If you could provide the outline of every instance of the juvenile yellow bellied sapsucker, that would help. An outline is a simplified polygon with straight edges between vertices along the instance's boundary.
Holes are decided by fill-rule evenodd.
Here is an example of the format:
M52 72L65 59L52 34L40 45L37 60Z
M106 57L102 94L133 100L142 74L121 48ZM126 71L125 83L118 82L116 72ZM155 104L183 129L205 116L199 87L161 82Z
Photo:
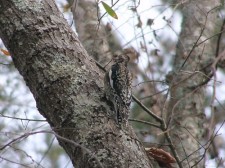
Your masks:
M111 102L113 104L114 108L114 114L117 124L119 124L123 123L127 124L128 119L129 115L129 108L131 103L132 91L132 76L130 72L127 67L127 65L129 61L129 57L126 55L121 55L117 56L113 59L114 63L111 67L106 73L104 83L105 81L105 91L107 100Z

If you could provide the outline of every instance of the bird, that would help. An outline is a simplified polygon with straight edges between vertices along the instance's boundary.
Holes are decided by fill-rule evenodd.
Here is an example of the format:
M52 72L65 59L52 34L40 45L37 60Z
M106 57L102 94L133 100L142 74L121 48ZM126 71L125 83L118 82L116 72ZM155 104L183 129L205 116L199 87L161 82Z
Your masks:
M120 125L123 123L127 124L129 115L131 101L132 93L132 77L131 73L128 68L128 63L130 59L126 54L120 54L122 55L118 55L113 58L113 63L109 70L105 73L104 84L106 99L112 103L113 105L114 110L114 114L113 114L117 124Z

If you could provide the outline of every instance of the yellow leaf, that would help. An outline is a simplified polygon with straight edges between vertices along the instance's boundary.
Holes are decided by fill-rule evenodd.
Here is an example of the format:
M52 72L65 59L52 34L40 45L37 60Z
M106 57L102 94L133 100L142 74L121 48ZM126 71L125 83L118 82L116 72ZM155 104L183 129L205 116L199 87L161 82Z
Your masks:
M118 17L115 11L108 5L104 2L101 2L107 13L112 17L116 19L118 19Z

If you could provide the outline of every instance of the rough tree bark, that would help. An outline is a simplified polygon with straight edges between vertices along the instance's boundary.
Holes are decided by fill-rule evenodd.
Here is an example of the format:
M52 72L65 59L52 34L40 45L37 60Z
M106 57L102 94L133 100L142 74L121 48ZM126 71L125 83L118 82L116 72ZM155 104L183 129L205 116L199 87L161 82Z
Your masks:
M80 147L63 140L59 138L58 141L68 154L72 161L74 167L101 167L100 164L104 167L136 167L150 167L148 158L130 126L122 130L117 128L114 120L109 117L109 113L112 113L104 98L103 85L103 73L98 68L95 63L87 53L57 8L53 0L44 0L40 1L30 0L17 1L9 0L2 0L0 3L0 36L11 54L15 65L33 94L36 101L39 112L45 117L52 128L57 134L65 138L78 143L92 152L88 153ZM97 156L99 164L93 156Z

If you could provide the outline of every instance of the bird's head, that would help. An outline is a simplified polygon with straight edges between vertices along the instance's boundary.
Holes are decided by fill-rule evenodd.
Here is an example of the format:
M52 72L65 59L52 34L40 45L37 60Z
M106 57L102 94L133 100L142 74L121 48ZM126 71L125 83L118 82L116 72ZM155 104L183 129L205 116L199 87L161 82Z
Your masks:
M113 60L115 63L122 63L123 62L128 63L130 59L128 55L124 54L120 54L122 55L114 55Z

